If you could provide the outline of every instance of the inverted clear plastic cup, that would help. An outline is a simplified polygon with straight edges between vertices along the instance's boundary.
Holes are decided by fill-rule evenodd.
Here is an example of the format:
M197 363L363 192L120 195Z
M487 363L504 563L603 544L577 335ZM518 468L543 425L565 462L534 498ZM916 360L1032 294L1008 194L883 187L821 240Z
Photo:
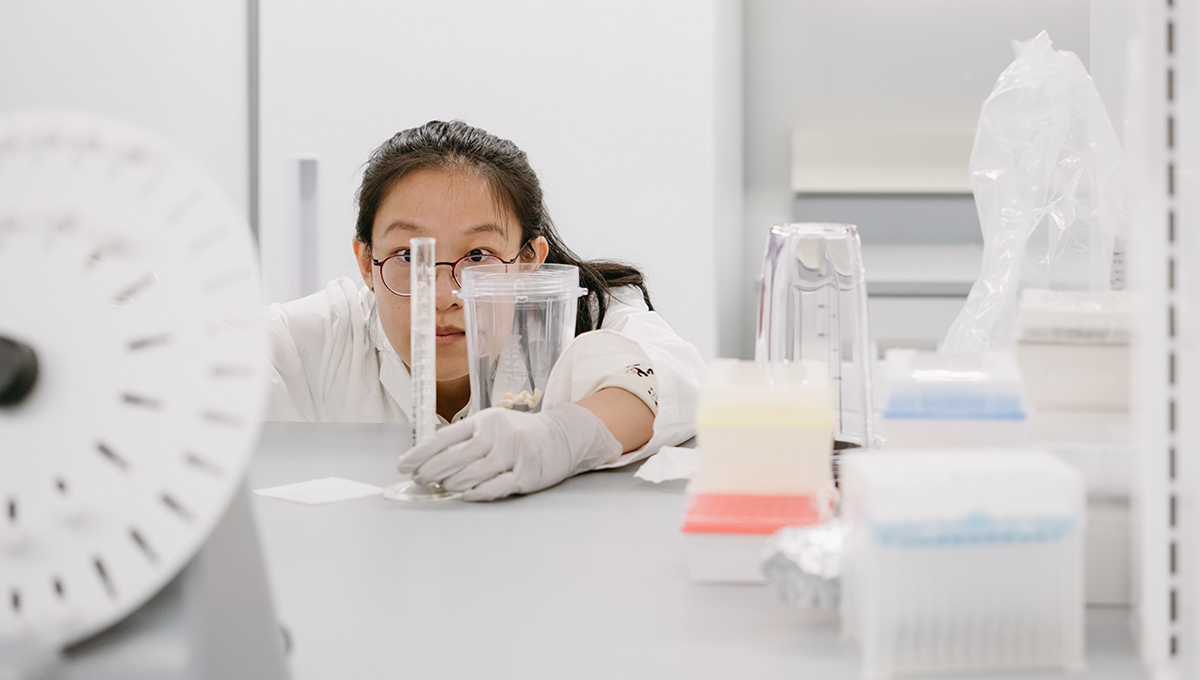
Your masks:
M503 407L521 411L538 412L551 370L568 343L574 338L578 298L588 291L579 286L579 270L574 265L515 263L471 267L463 273L462 288L455 294L463 300L470 370L472 413L491 407Z
M817 361L826 364L836 400L835 440L842 445L872 446L876 444L871 396L871 359L867 315L865 274L862 262L860 239L855 225L816 223L779 224L770 230L764 256L755 356L758 361Z

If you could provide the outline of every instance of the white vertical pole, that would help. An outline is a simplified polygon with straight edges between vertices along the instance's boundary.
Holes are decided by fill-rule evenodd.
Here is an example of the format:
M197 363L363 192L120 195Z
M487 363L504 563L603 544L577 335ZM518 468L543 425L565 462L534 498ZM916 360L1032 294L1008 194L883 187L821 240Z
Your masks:
M318 158L311 156L297 156L292 159L290 176L292 209L291 220L292 228L288 230L292 240L287 249L295 255L290 299L306 296L318 291L320 286L318 270Z
M1174 0L1165 4L1163 36L1169 90L1167 94L1167 137L1168 171L1173 174L1174 187L1167 200L1176 217L1175 266L1175 287L1180 329L1179 349L1182 359L1177 387L1181 427L1171 485L1176 521L1171 528L1171 549L1175 557L1169 571L1172 580L1173 614L1171 618L1176 665L1183 677L1191 678L1200 673L1200 511L1200 425L1195 421L1200 408L1200 233L1196 230L1200 224L1200 131L1200 38L1200 15L1193 1Z
M1172 567L1178 565L1178 526L1171 507L1177 492L1177 472L1184 416L1179 405L1187 361L1180 323L1178 277L1186 263L1181 260L1180 220L1171 191L1169 166L1173 152L1167 140L1168 119L1175 104L1168 98L1165 24L1167 20L1165 2L1135 3L1133 39L1129 42L1125 143L1133 256L1130 287L1140 293L1142 302L1134 353L1134 428L1138 459L1134 496L1133 564L1135 620L1142 660L1154 678L1177 678L1178 630L1178 583ZM1176 279L1173 287L1169 274L1173 268Z

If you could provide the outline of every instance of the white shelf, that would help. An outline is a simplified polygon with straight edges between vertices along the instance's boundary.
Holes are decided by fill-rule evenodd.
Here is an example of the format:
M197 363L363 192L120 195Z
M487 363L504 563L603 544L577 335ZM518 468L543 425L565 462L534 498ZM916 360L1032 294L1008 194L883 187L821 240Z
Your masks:
M968 168L973 142L973 132L874 132L797 129L792 134L792 190L801 193L971 193Z

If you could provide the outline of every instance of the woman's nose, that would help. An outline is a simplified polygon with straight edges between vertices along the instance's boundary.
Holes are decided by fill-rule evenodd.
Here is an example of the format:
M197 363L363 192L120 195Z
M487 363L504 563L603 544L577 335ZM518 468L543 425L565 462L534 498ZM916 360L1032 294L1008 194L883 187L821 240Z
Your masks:
M452 271L447 267L436 267L436 301L438 309L446 309L461 304L460 300L451 293L459 289L459 287L453 276Z

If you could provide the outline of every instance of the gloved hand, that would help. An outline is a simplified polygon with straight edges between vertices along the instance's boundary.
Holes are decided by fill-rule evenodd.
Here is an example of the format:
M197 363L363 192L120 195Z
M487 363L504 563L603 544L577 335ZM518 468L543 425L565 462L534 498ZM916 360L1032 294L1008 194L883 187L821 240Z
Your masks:
M526 494L549 487L573 475L616 460L622 453L622 447L599 418L586 408L567 402L537 413L518 412L504 408L486 409L458 423L442 428L425 443L415 446L399 458L397 468L402 474L411 472L418 483L440 482L446 490L462 491L464 500L475 501L495 500L514 494Z

